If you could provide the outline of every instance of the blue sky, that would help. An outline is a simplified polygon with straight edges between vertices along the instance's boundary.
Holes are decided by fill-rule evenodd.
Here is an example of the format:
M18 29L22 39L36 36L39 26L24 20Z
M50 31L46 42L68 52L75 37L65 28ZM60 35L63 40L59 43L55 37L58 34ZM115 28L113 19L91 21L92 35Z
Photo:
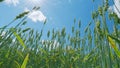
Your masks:
M81 20L82 27L81 31L83 31L87 25L92 19L91 20L91 15L94 10L97 9L101 2L99 1L101 0L96 0L93 4L92 0L21 0L23 1L19 0L6 0L6 1L0 4L0 27L5 25L7 24L15 18L15 16L22 12L26 10L30 10L31 9L35 6L39 6L41 7L39 11L38 12L38 13L42 13L42 14L44 18L41 19L41 22L40 20L36 20L36 22L34 19L28 18L27 20L28 22L26 26L27 27L33 28L39 31L41 29L44 19L47 19L47 23L45 27L45 31L53 28L58 29L62 29L60 28L66 27L68 33L70 31L71 27L73 24L75 17L77 22L78 21ZM12 23L14 24L10 26L12 26L16 23L18 23L16 22L14 23Z

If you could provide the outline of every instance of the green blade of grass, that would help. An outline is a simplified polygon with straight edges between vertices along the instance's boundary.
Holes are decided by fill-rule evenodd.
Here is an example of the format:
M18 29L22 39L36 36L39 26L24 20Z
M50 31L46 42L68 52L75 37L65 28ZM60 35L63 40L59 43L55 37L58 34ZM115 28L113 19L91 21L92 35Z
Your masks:
M111 46L114 50L118 57L120 58L120 52L116 45L114 40L109 36L108 35L108 40L111 45Z
M21 66L21 68L26 68L26 66L28 62L29 57L29 53L28 53L25 58Z
M4 64L2 63L4 62L0 62L0 65Z
M120 40L117 38L110 35L108 35L118 43L120 43Z
M19 35L12 29L13 33L16 37L17 39L24 48L26 48L26 47L23 41Z
M17 67L18 68L20 68L20 64L16 61L14 61Z

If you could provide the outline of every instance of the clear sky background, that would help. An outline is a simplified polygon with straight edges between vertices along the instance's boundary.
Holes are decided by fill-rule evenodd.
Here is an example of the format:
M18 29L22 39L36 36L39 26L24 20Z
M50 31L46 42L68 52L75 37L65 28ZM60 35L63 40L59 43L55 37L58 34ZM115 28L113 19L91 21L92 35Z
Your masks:
M39 31L40 30L41 30L42 25L45 19L47 19L47 23L45 27L45 31L49 29L55 28L56 29L60 29L64 27L66 27L68 33L73 25L74 20L76 17L76 21L82 20L81 21L82 27L81 31L84 31L85 28L92 19L91 20L91 15L94 10L96 10L101 3L102 0L95 0L94 4L92 1L93 0L5 0L5 2L0 3L0 27L1 27L7 24L15 18L15 16L22 12L26 10L30 10L31 9L35 6L39 6L41 7L39 11L37 12L31 13L32 15L28 17L27 21L28 21L27 25L25 26L28 27L33 28ZM12 26L18 22L14 22L16 23L12 23L14 24L10 26ZM112 26L112 24L109 24L109 26ZM33 19L33 18L37 18L37 19ZM38 17L39 17L41 18L38 19Z

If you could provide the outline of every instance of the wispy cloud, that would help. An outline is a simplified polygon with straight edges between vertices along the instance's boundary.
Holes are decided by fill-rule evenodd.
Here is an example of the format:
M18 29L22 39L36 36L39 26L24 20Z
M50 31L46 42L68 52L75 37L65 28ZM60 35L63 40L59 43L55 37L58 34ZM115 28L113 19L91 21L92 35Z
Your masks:
M25 11L30 11L29 15L28 14L28 18L32 20L34 22L45 22L46 18L46 16L39 10L33 10L31 11L28 9L26 7Z
M19 5L19 0L5 0L4 2L9 5L13 4L15 7L18 3Z

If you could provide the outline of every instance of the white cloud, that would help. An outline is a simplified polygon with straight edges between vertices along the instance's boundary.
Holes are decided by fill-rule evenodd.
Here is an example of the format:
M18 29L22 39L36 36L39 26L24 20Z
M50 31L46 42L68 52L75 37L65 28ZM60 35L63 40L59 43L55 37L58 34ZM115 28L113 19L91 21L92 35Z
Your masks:
M32 20L34 22L45 22L46 18L46 16L39 10L33 10L31 11L28 9L26 7L25 11L30 11L29 15L28 14L28 18Z
M120 14L119 11L120 11L120 0L114 0L115 3L115 5L114 5L114 10L116 14L118 15L118 17L120 18ZM115 6L116 5L116 7ZM118 7L116 8L116 7Z
M28 17L29 18L33 20L31 21L37 22L38 21L43 22L47 19L46 18L42 12L37 10L38 11L32 11Z
M5 0L4 2L9 5L13 4L15 7L18 3L19 5L19 0Z
M34 22L45 22L46 18L46 16L39 10L32 10L31 12L29 9L25 9L25 11L30 11L30 12L28 16L29 20L30 19ZM5 0L4 2L9 5L13 5L16 6L20 3L21 6L23 4L19 2L21 1L19 0ZM35 4L39 4L43 2L40 0L24 0L26 1L22 1L25 2L27 5L30 1L30 4L33 4L35 7ZM24 5L24 7L25 7L25 6ZM28 8L28 7L27 6L27 8Z
M115 12L118 16L120 19L120 0L114 0L114 5L112 7L111 5L109 9L110 11L111 12Z

